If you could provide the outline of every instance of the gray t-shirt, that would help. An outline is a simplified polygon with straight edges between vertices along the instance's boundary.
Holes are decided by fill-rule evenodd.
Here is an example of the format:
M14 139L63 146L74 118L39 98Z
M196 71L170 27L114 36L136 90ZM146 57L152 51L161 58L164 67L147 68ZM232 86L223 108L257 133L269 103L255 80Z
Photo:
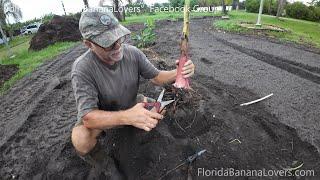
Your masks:
M109 65L103 62L90 50L85 53L76 60L73 65L71 74L72 84L77 106L78 114L78 123L80 123L83 116L95 109L110 111L116 111L130 108L134 105L138 90L140 75L146 79L151 79L157 76L160 71L154 67L147 58L142 51L135 47L127 44L123 44L123 59L114 65Z

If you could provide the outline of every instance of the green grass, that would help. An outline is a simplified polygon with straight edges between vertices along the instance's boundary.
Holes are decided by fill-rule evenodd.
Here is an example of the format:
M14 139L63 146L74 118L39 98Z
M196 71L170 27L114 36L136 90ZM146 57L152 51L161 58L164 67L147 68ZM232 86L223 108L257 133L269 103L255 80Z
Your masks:
M28 49L30 40L31 40L32 36L30 35L28 36L20 36L14 37L9 43L10 48L11 46L11 51L15 54L20 54L23 50ZM4 45L0 45L0 61L8 57L8 50L6 46Z
M276 17L267 15L262 15L261 21L263 25L264 24L273 25L289 30L289 32L274 32L268 31L267 33L269 36L277 38L281 40L290 41L302 44L310 44L320 49L320 23L313 22L309 21L287 18L283 18L277 19ZM233 11L229 13L230 20L221 20L214 22L214 26L218 28L226 30L226 31L247 33L253 32L253 30L249 30L245 28L240 27L238 24L241 22L247 22L256 23L257 14L253 13L249 13L241 11Z
M24 36L20 36L12 37L14 38L10 41L9 42L10 47L13 47L21 44L27 42L29 42L32 37L32 35L22 35ZM0 45L0 50L1 50L6 48L4 44Z
M7 90L18 80L22 78L26 75L31 73L34 69L41 65L41 64L47 60L51 59L56 56L60 54L64 51L72 47L77 43L73 42L59 42L46 48L39 51L28 51L28 46L23 46L19 48L19 53L17 53L15 58L10 59L6 58L0 61L0 64L5 64L3 65L12 64L17 64L19 68L19 70L16 74L3 84L3 85L0 89L0 93L1 95Z
M146 19L159 20L167 19L176 20L179 18L183 18L183 12L169 12L171 13L164 12L160 12L153 15L146 14L137 16L138 15L133 15L125 18L127 19L121 23L125 25L137 23L142 23L146 22ZM216 14L212 12L191 12L190 15L191 19L192 17L203 16L217 16L221 14Z

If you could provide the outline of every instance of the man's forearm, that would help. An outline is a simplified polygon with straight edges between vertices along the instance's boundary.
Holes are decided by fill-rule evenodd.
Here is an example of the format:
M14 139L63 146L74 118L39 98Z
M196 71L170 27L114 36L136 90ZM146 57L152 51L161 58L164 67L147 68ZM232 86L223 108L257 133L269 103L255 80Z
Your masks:
M164 84L173 83L175 80L177 75L177 71L175 68L174 70L168 71L168 79L165 80Z
M116 126L127 125L128 125L126 121L125 111L115 111L115 112L99 110L93 110L84 116L83 119L82 118L85 127L93 129L99 129L103 130L105 129L109 129Z
M174 70L168 71L160 71L157 77L152 80L153 82L154 83L158 85L169 84L173 83L175 81L177 73L177 71L175 68Z

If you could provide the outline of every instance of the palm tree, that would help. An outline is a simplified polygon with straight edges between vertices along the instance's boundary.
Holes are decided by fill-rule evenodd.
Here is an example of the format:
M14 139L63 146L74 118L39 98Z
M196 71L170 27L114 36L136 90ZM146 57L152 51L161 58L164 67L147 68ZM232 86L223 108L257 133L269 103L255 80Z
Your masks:
M22 17L22 13L20 8L10 0L0 0L0 23L4 24L2 25L7 25L5 24L9 23L9 17L12 17L17 23Z
M0 26L1 24L3 28L5 27L9 28L9 34L12 39L12 31L9 20L9 17L12 17L17 23L22 17L22 13L20 8L10 0L0 0ZM6 38L5 36L4 39Z
M6 35L5 34L3 31L2 27L5 27L1 25L5 25L9 24L9 17L13 17L16 22L18 22L22 17L22 13L20 8L15 4L10 1L12 0L0 0L0 31L1 37L4 41L8 50L8 57L14 57L14 56L8 44ZM10 37L12 34L13 33L10 33Z
M88 0L83 0L85 7L86 8L88 8L89 7Z

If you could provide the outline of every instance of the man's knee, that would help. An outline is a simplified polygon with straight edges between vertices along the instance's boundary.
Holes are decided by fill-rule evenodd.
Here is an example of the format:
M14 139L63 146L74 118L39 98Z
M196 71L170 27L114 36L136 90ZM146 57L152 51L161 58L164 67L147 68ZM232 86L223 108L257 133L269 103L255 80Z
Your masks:
M77 152L82 156L88 153L93 149L96 144L97 140L96 139L99 134L100 134L101 130L95 130L89 129L82 125L78 125L80 126L77 126L72 129L72 133L71 137L72 143Z

